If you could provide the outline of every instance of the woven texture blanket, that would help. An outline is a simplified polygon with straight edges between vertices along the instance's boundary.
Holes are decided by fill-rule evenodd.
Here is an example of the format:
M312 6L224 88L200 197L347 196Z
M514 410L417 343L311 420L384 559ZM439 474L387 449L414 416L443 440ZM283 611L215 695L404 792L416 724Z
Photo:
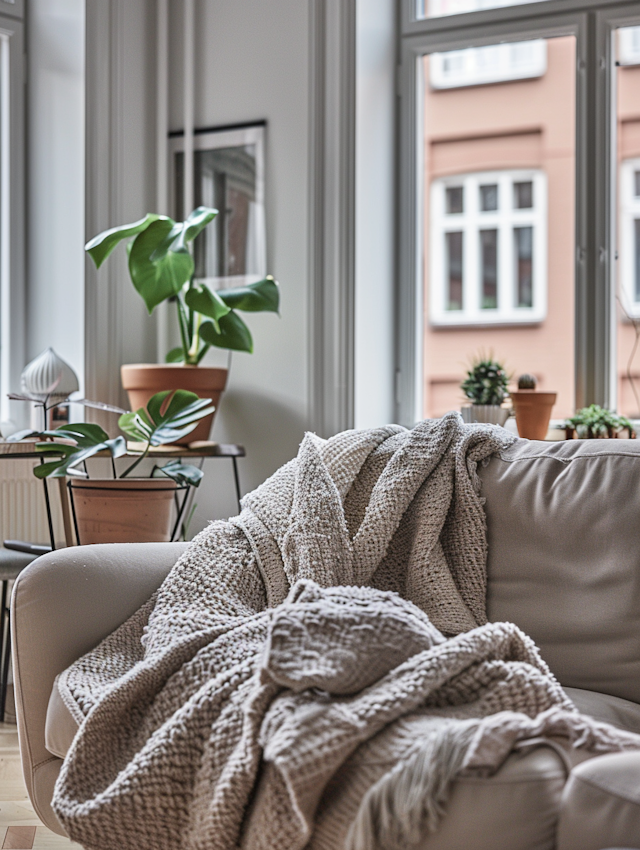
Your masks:
M486 535L476 465L512 441L505 430L489 426L463 426L457 414L425 422L410 431L395 426L364 432L346 432L326 441L307 434L295 459L244 500L242 514L231 521L213 523L196 538L150 601L101 644L61 674L58 685L63 701L82 726L61 769L53 800L54 811L71 837L90 850L274 850L339 850L370 850L406 847L437 826L451 781L463 771L496 771L518 741L549 735L598 752L640 747L640 739L578 715L532 644L513 624L486 623Z

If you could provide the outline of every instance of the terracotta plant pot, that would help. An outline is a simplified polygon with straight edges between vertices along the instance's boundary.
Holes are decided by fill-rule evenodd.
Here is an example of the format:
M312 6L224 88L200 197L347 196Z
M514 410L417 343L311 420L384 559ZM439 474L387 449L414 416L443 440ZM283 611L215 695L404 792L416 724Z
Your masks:
M123 387L127 391L132 411L146 406L149 400L155 393L166 390L184 389L195 393L202 398L210 398L217 410L221 395L226 385L228 370L224 368L193 366L178 364L130 364L121 366L121 378ZM194 441L208 441L215 413L201 420L194 431L177 443L186 445Z
M169 542L171 535L172 507L177 484L169 479L127 479L74 479L70 481L72 502L80 545L99 543L134 542Z
M473 405L463 406L461 411L464 422L469 424L478 423L496 424L504 426L509 416L510 410L499 405Z
M557 397L557 392L547 392L529 389L523 390L514 390L510 394L515 412L519 437L535 440L545 440L547 433L552 409Z

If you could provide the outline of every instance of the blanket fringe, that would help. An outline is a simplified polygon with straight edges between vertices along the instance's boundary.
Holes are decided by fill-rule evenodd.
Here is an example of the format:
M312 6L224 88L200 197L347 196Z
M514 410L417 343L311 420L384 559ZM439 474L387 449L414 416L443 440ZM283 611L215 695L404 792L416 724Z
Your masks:
M344 850L404 850L419 843L427 832L435 832L444 813L452 782L461 771L479 720L451 722L438 734L421 743L410 756L381 777L367 792L362 800L357 815L350 828Z

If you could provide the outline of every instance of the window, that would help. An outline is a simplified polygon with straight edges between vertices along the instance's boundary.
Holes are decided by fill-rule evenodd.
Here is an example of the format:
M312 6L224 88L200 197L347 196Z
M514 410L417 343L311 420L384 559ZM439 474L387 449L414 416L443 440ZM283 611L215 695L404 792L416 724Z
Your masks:
M525 3L536 2L541 2L541 0L416 0L416 16L419 18L444 16L471 12L481 10L507 6L521 5Z
M430 294L430 322L434 325L491 325L541 322L546 312L546 185L544 174L539 171L506 171L460 175L434 180L431 187Z
M620 249L622 297L624 310L633 318L640 318L640 158L624 161L620 166Z
M508 43L432 54L430 64L430 85L436 89L483 85L496 82L539 77L546 72L546 43L543 38L524 42Z
M479 350L492 350L516 376L523 372L535 373L540 388L559 392L553 418L568 416L577 408L596 402L640 418L640 20L638 0L565 0L561 2L494 0L402 0L401 62L397 376L397 420L406 424L460 406L459 384L466 364ZM625 315L615 300L628 304Z
M618 63L623 66L640 65L640 27L635 27L627 27L623 28L618 31Z

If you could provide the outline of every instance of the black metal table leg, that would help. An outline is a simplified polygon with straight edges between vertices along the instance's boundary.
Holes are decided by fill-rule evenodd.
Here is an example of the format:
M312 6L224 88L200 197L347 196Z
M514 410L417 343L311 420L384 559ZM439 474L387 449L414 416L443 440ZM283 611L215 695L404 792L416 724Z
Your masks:
M11 653L10 618L9 613L5 606L3 613L3 627L5 618L7 623L6 636L3 648L4 653L2 663L2 684L0 698L0 720L4 723L5 715L6 699L8 683L9 664Z
M237 465L237 459L233 455L232 460L237 501L238 507L238 511L241 512L241 494L239 478L238 470Z

